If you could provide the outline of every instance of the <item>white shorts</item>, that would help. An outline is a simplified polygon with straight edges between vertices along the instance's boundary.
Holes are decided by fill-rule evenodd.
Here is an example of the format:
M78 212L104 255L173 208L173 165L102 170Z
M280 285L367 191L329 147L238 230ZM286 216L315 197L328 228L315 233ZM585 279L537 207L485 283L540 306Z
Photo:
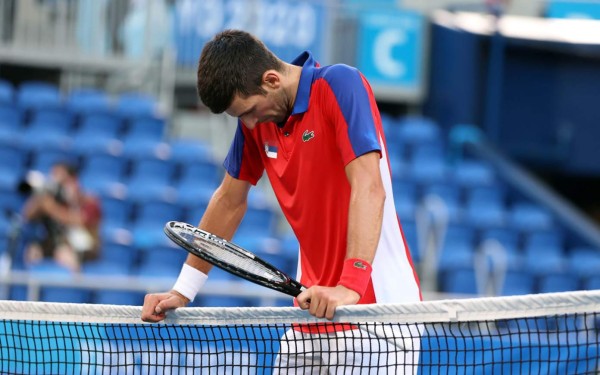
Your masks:
M304 333L293 329L288 330L281 339L280 351L275 360L273 374L369 374L416 374L419 361L420 339L420 329L416 326L394 326L378 324L372 325L367 329L365 325L358 329L319 334Z

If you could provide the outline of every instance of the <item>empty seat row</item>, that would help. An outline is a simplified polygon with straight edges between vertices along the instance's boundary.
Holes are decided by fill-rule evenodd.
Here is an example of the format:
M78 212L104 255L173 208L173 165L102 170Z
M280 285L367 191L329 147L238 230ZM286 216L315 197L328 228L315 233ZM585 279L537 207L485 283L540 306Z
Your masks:
M66 108L72 113L77 115L105 111L113 111L126 118L132 118L140 116L155 115L157 111L157 103L155 98L150 95L139 92L126 92L113 95L101 89L91 88L79 88L63 94L58 86L50 82L32 81L24 82L16 86L5 80L0 80L0 105L13 105L25 112L46 109Z

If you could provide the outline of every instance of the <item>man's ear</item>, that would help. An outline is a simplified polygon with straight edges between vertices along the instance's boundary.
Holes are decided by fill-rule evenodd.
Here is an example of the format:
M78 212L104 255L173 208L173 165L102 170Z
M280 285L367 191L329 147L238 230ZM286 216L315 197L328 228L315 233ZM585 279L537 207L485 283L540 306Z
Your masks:
M281 75L278 71L274 70L270 69L272 70L267 70L263 75L262 79L262 83L267 87L265 88L275 89L279 88L281 85L282 76Z

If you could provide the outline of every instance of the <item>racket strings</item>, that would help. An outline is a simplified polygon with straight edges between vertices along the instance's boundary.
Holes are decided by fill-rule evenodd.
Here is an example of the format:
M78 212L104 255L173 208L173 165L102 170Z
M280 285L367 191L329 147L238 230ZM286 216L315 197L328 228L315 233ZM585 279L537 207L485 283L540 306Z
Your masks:
M188 241L205 252L220 263L242 270L247 273L272 281L285 282L286 278L254 259L245 252L240 250L228 243L224 240L201 237L200 233L182 232L179 234Z

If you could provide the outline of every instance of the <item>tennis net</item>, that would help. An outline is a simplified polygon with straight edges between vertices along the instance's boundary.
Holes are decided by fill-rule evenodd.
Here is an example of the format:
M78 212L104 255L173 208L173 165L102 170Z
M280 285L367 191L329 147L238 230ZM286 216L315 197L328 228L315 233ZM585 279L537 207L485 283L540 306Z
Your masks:
M132 306L90 305L5 301L0 301L0 374L286 374L290 373L323 374L597 374L599 369L600 290L575 292L505 297L447 300L397 305L350 306L339 308L334 323L317 319L296 308L184 308L173 312L164 323L152 324L140 322L141 307Z

